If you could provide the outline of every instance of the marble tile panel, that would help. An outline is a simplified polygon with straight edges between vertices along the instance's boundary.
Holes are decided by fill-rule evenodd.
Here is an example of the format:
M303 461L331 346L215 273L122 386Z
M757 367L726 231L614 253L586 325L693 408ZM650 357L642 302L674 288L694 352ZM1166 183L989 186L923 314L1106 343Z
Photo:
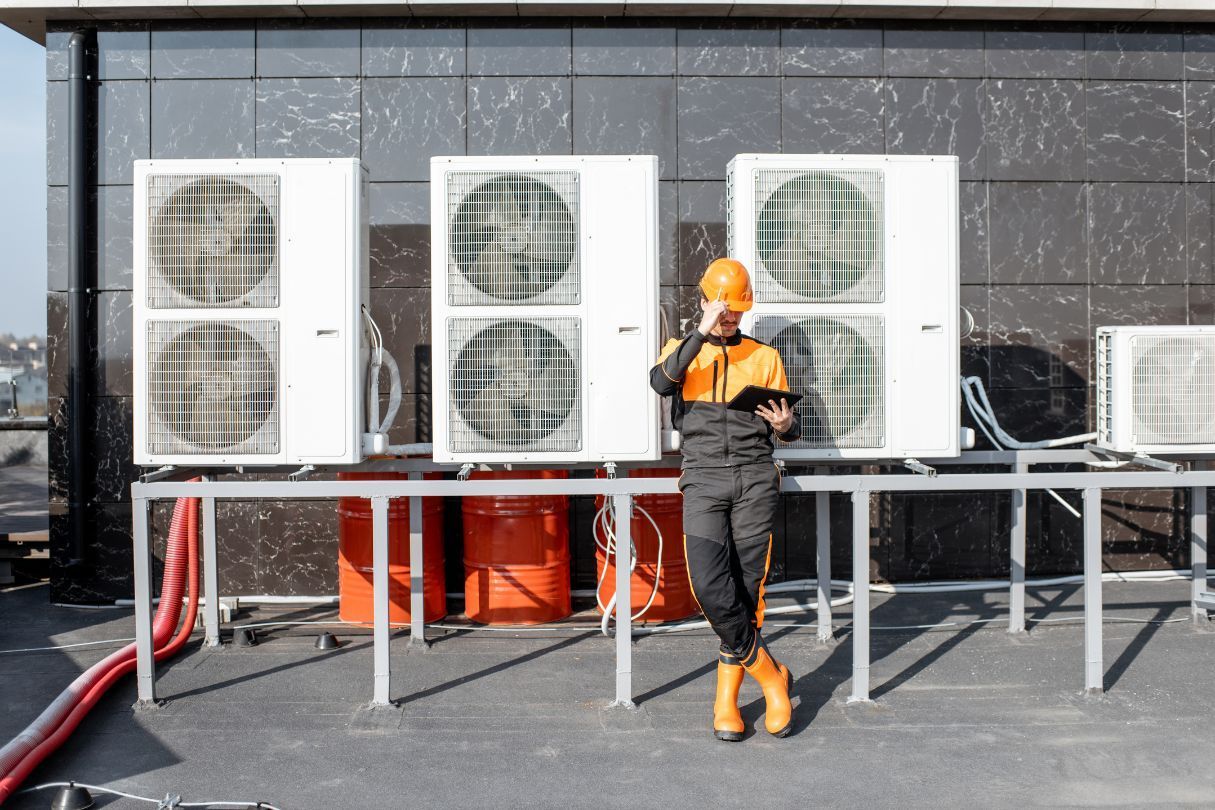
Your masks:
M357 27L315 27L292 22L261 21L256 32L257 62L257 76L264 77L350 77L359 75L361 30Z
M66 187L47 187L47 290L66 290L68 282L67 255L68 227L68 192Z
M727 26L711 22L700 27L678 28L677 41L678 73L684 76L773 76L780 73L780 29L733 25Z
M469 78L468 83L468 149L471 154L492 155L571 155L572 142L571 123L571 105L572 91L570 79L532 76L523 78Z
M1180 82L1091 82L1086 86L1088 179L1101 181L1142 180L1161 182L1183 180L1185 139L1183 92Z
M430 208L429 183L372 183L370 187L370 263L372 287L425 287L430 285L431 274L430 261Z
M1192 284L1187 287L1188 324L1196 325L1215 325L1215 285L1209 284Z
M397 413L389 430L389 444L401 444L432 441L432 423L431 396L427 394L404 394ZM381 395L381 419L386 418L389 401L388 395ZM429 388L429 382L425 382L425 387Z
M1089 388L1026 389L1014 388L991 388L989 397L1001 426L1014 437L1023 441L1035 441L1082 434L1088 430L1089 419L1088 410ZM985 439L979 432L979 449L990 449Z
M884 67L886 75L906 77L982 77L984 72L983 32L979 30L953 29L900 28L888 27L885 32L884 47Z
M279 595L328 595L337 593L337 510L334 502L318 501L261 501L258 512L258 592Z
M221 594L240 595L256 595L260 593L258 589L259 551L258 535L259 517L259 503L251 501L218 501L216 505L217 548L219 589Z
M996 30L986 32L985 49L987 76L994 78L1084 78L1084 35L1081 31Z
M133 161L148 158L150 154L150 84L145 81L105 81L100 84L97 94L98 115L100 123L98 131L98 181L103 184L130 184L133 180Z
M944 493L940 494L891 494L891 541L889 578L897 581L972 578L987 576L1007 565L1007 556L1001 561L994 556L992 545L998 535L996 521L996 496L991 493Z
M548 24L544 27L469 28L467 44L467 73L471 76L566 76L571 73L571 30L567 27L553 27Z
M1186 202L1185 187L1178 184L1150 183L1095 183L1090 186L1090 225L1089 276L1092 282L1108 284L1184 284L1187 278L1186 261Z
M70 556L70 520L66 512L52 514L50 522L50 601L59 604L95 605L112 605L116 599L130 599L133 595L133 576L131 546L131 510L128 504L99 504L86 507L86 519L88 523L86 565L73 568L66 567ZM153 565L154 581L160 583L161 562L158 558Z
M1090 321L1093 332L1103 326L1140 325L1173 325L1186 323L1189 310L1187 292L1183 285L1109 285L1093 284L1090 294Z
M991 225L991 278L996 284L1082 284L1088 281L1088 229L1086 185L1082 183L992 183L990 187Z
M138 478L139 470L133 463L133 403L130 397L107 397L95 397L90 403L92 421L89 427L90 451L90 482L92 498L95 502L128 502L130 498L130 484Z
M1083 83L1079 81L995 79L987 82L988 102L985 125L989 178L996 180L1083 180L1085 176L1085 108Z
M45 36L45 81L63 81L67 79L69 71L68 58L68 48L71 32L48 30Z
M1187 79L1215 79L1215 33L1204 31L1187 32L1183 36L1183 54L1184 74ZM52 78L48 67L48 79Z
M70 467L70 457L68 449L67 424L67 406L63 396L48 395L47 409L48 429L48 501L52 504L66 504L68 500L68 478Z
M46 355L48 378L48 397L67 397L69 359L68 312L68 296L66 292L47 292L47 350Z
M984 284L989 281L990 265L989 184L981 182L966 181L959 184L960 244L959 248L960 282L964 284Z
M46 93L46 134L47 182L49 186L62 186L68 183L68 146L69 130L68 125L69 101L68 82L48 82Z
M659 279L661 284L676 285L679 281L679 232L678 183L673 181L660 181L659 186L658 212L659 228L658 234L659 242Z
M676 169L676 79L667 77L578 77L573 80L573 109L577 110L573 134L573 150L575 154L652 154L659 156L659 176L663 179L673 179Z
M208 28L189 30L156 30L151 32L151 69L153 78L162 79L243 78L253 77L255 70L255 31L251 28Z
M1088 78L1093 79L1170 80L1182 78L1183 64L1182 36L1178 33L1145 30L1137 27L1116 26L1109 31L1089 31L1085 33L1085 42Z
M726 255L726 183L719 181L684 181L679 183L678 197L679 225L679 280L682 285L695 286L708 264L715 259Z
M728 161L740 153L780 151L780 80L776 78L745 77L741 78L689 78L680 80L678 89L679 177L685 180L724 179Z
M676 28L625 27L585 27L576 25L572 32L573 56L574 75L627 76L658 75L674 75L676 67Z
M884 150L883 91L881 79L796 77L783 81L782 146L785 153L832 153L881 154Z
M994 285L990 295L992 386L1019 389L1083 388L1087 383L1090 336L1088 313L1088 287L1081 285Z
M358 78L290 78L258 80L256 88L256 149L258 157L288 158L293 157L358 157L360 153L360 108L361 90Z
M364 80L362 84L362 155L373 181L429 180L429 157L437 155L461 155L465 153L465 82L460 78L385 78Z
M96 227L97 287L102 290L132 290L133 283L133 188L129 186L103 186L96 189Z
M1187 280L1192 284L1206 284L1215 283L1215 185L1204 183L1185 185L1186 221Z
M134 30L110 30L97 32L97 45L98 77L103 81L122 79L147 79L150 74L150 32L144 28Z
M93 380L93 395L101 397L129 397L133 395L133 328L132 293L128 291L100 292L95 298L93 306L96 312L96 332L95 345L91 348L94 353Z
M1201 81L1185 82L1185 145L1186 179L1192 182L1209 182L1215 180L1215 82Z
M976 79L930 79L891 79L886 82L886 152L893 154L946 154L959 156L959 174L961 180L983 180L986 169L986 148L983 135L983 124L986 102L984 81Z
M1187 511L1188 492L1184 490L1105 490L1102 494L1102 539L1104 564L1115 570L1142 570L1183 568L1188 566L1189 550Z
M362 72L364 76L406 77L411 76L458 76L464 74L466 57L466 32L464 28L437 21L408 20L396 25L390 24L365 26L362 33Z
M964 314L960 325L961 333L966 336L960 337L960 371L963 376L979 376L987 387L990 380L989 347L990 318L989 305L989 287L985 285L976 285L962 284L959 290L959 305L973 320L973 329L966 335L967 321Z
M1082 571L1083 549L1083 539L1079 520L1048 494L1043 492L1030 492L1027 496L1027 556L1026 563L1027 575L1031 577L1078 573ZM1078 511L1082 511L1081 494L1077 491L1060 491L1058 495ZM1030 602L1027 606L1027 617L1032 621L1035 615L1034 604Z
M783 70L785 76L848 76L875 77L881 75L883 64L882 45L883 31L878 27L860 28L845 25L823 25L816 22L805 26L797 25L783 29L781 38Z
M152 157L157 159L176 158L238 158L253 157L255 153L255 85L253 80L189 80L152 82Z
M392 355L399 366L404 393L429 393L429 386L423 388L419 383L428 381L431 345L430 316L431 297L429 288L387 288L374 291L370 309L383 334L386 348Z

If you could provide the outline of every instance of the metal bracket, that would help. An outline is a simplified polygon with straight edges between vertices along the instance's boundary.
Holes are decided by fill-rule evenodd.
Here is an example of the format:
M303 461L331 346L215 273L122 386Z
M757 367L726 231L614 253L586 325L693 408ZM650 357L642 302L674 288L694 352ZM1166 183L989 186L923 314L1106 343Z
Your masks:
M617 475L617 466L615 462L611 461L607 461L603 465L606 471L607 477L609 480L616 479Z
M181 796L173 794L166 794L165 798L159 802L157 810L172 810L172 808L177 808L181 806Z
M1104 455L1122 461L1178 474L1183 473L1183 465L1162 460L1140 453L1131 453L1104 448L1087 442L1085 449L1093 454Z
M172 476L177 473L177 468L171 465L163 466L152 472L141 474L139 479L141 483L152 483L158 481L163 480Z
M914 472L932 478L937 477L938 473L936 469L921 462L914 458L908 458L904 460L904 466Z
M315 470L315 466L311 464L307 464L294 472L289 474L288 479L293 482L305 480L310 477Z
M1207 591L1201 594L1194 600L1195 606L1202 609L1215 611L1215 592Z
M475 467L474 463L466 463L461 466L456 478L461 481L465 481L468 480Z

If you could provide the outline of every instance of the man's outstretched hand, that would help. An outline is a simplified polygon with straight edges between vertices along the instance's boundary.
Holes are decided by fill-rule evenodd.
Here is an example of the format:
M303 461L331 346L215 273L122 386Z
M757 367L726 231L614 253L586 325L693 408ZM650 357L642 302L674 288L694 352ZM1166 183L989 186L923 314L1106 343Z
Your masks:
M781 398L779 406L773 399L768 401L771 407L768 408L761 404L757 406L756 413L762 418L767 421L777 435L782 435L788 432L792 426L793 418L793 412L789 407L785 398Z

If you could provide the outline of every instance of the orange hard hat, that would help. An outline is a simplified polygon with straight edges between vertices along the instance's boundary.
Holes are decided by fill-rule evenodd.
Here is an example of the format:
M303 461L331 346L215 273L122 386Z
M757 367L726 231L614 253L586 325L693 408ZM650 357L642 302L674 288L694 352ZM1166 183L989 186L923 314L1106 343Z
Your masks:
M753 304L753 295L748 272L740 261L730 258L719 258L710 263L699 282L699 286L704 297L710 301L724 300L732 311L744 312L750 310Z

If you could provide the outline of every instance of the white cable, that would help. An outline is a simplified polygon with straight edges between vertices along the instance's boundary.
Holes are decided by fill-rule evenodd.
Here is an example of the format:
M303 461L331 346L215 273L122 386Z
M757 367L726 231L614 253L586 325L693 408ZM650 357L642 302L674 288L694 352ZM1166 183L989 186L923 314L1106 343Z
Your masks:
M611 498L605 498L592 523L592 532L596 547L604 552L605 558L603 570L600 574L595 591L596 602L603 614L600 627L605 636L609 635L608 627L613 613L616 607L616 593L611 597L605 606L602 600L601 593L612 555L616 554L618 566L620 563L614 528L616 519L614 504ZM650 609L657 595L661 582L663 549L664 539L661 531L649 512L635 503L633 508L647 519L655 531L658 540L657 559L654 584L647 602L639 612L631 617L631 621L637 621ZM635 545L631 543L629 565L630 577L638 562ZM601 542L599 536L601 526L605 539Z
M391 353L381 349L382 364L388 368L390 380L390 397L387 409L384 417L378 428L378 433L387 434L393 423L398 412L402 398L402 383L399 368Z
M18 794L26 794L48 789L64 787L79 787L91 791L154 804L161 805L165 800L141 796L121 791L111 788L74 781L72 782L49 782L23 789ZM242 808L254 808L258 810L280 810L275 806L265 802L255 801L207 801L203 802L177 802L171 806L211 808L221 807Z
M77 648L95 645L119 643L128 643L135 640L134 638L121 638L66 644L41 647L0 650L0 654L21 653L48 651Z

